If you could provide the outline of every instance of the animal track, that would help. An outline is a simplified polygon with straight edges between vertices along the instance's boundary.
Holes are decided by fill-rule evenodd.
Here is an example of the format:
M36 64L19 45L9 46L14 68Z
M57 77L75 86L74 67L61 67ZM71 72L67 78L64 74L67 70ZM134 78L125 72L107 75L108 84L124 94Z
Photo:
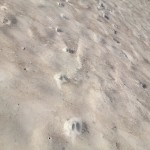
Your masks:
M8 8L7 7L3 5L3 6L0 7L0 8L2 11L6 11Z
M17 20L15 16L11 15L9 15L5 17L4 16L2 20L2 24L7 25L13 25L17 24Z
M79 118L73 118L69 119L69 120L65 122L64 126L64 130L66 135L71 137L75 137L82 134L87 131L87 127L85 123L83 123L83 121Z
M21 47L22 50L26 50L26 47Z
M66 52L71 53L69 54L74 54L75 52L75 50L68 48L64 48L63 51Z
M62 13L61 12L60 17L67 20L69 18L67 17Z
M103 3L99 3L101 4L98 4L97 8L98 10L102 10L106 8L105 7Z
M4 17L2 21L3 24L10 25L11 23L11 21Z
M108 20L110 19L107 13L105 12L103 12L103 17Z
M146 90L147 86L145 83L140 82L140 84L144 90L145 88Z
M60 2L57 2L57 5L60 7L64 7L65 6L64 3Z
M58 27L55 28L56 32L63 32L61 31L63 30Z
M69 80L67 76L60 73L58 75L57 73L54 77L55 81L56 79L57 86L61 89L62 84L67 83Z
M117 34L117 32L118 31L114 30L114 34Z
M113 39L114 41L119 44L120 42L118 39L114 38Z

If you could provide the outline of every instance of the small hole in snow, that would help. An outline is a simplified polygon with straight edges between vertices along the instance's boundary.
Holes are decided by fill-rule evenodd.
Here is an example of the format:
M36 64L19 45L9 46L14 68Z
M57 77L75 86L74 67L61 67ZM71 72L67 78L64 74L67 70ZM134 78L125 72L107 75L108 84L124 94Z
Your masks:
M77 121L76 126L77 131L80 131L80 125Z

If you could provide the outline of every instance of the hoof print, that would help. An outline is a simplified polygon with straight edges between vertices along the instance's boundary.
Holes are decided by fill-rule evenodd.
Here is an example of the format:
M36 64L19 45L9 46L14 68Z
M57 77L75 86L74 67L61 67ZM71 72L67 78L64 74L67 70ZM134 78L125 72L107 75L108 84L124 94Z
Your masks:
M75 50L73 49L68 48L64 48L63 51L66 52L71 53L69 54L74 54L75 52Z
M13 25L17 24L17 18L16 20L15 16L11 15L8 16L3 18L1 22L2 22L3 25L10 25L8 26Z
M120 41L118 39L114 38L112 39L118 44L120 44Z
M57 86L61 89L62 84L67 83L69 80L67 76L60 73L58 75L57 73L54 77L55 81L56 79Z
M60 7L64 7L65 6L64 3L60 2L57 2L57 5Z
M60 32L59 33L64 31L61 30L63 29L61 29L58 27L55 28L56 32Z
M71 137L75 137L80 135L87 131L87 127L85 123L79 118L72 118L68 120L67 120L64 125L64 131L67 136Z

